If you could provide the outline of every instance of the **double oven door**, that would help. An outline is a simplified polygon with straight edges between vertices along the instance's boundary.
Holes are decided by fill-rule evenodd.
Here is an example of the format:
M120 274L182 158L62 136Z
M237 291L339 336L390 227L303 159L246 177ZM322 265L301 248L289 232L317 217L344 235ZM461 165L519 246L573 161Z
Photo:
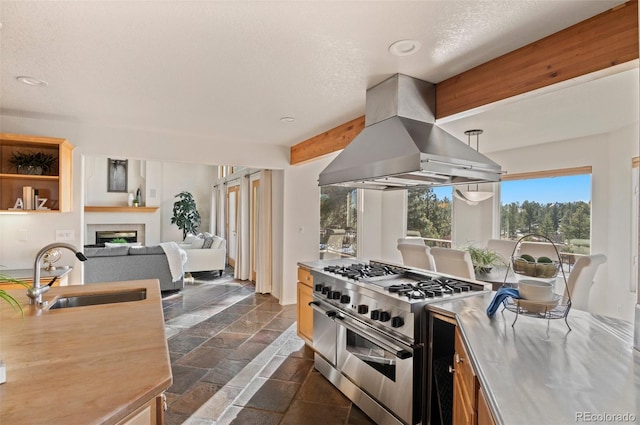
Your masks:
M415 374L416 353L414 348L377 330L369 325L316 298L312 304L314 311L314 348L340 372L361 389L405 423L414 424L414 406Z

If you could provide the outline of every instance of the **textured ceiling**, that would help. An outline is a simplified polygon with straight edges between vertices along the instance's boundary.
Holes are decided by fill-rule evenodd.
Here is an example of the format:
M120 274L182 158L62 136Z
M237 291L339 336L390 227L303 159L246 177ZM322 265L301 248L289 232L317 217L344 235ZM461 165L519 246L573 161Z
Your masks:
M0 2L0 103L2 115L59 120L106 128L130 128L228 143L260 143L289 146L363 114L366 88L395 73L403 73L435 83L613 7L622 1L551 1L547 0L374 2L364 1L9 1ZM465 129L478 127L485 129L483 146L489 151L509 147L517 133L521 145L577 136L577 132L599 133L637 121L637 70L596 81L596 88L585 91L586 84L443 124L461 138ZM423 48L414 56L394 57L386 50L393 41L409 38L418 39ZM47 87L32 87L19 83L15 77L26 74L49 82ZM284 116L296 117L295 123L284 124L279 119ZM589 114L597 114L598 120L588 119ZM587 115L588 127L580 127Z

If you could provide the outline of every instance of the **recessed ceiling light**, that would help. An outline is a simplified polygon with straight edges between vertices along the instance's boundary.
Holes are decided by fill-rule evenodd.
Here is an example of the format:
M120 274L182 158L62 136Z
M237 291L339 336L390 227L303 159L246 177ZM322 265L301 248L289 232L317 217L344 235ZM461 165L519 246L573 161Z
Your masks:
M292 123L296 121L297 120L293 117L281 117L280 120L281 122L286 123Z
M392 55L399 56L404 56L411 55L415 53L420 49L421 45L420 41L414 40L408 40L400 40L395 42L390 45L388 50Z
M47 86L48 84L47 82L33 77L25 76L19 76L15 78L21 82L28 85L33 86Z

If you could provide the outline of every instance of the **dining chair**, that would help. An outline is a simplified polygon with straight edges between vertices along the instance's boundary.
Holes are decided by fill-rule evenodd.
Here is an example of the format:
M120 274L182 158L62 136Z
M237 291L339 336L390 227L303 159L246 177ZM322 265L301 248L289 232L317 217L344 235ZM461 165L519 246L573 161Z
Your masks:
M398 238L397 243L399 244L403 243L410 244L414 244L422 246L425 246L424 240L420 237L414 237L409 236L402 238Z
M430 248L427 246L414 243L398 243L397 248L401 252L403 264L408 266L422 269L435 271L435 266L433 258L430 253Z
M489 239L487 242L486 248L497 253L502 259L506 263L504 264L508 266L511 256L517 256L518 252L515 249L517 245L517 241L498 239Z
M599 266L607 261L607 257L603 253L584 256L578 258L569 275L567 282L567 288L570 292L572 307L581 310L588 311L589 300L589 296L596 272Z
M560 261L553 244L545 242L538 242L524 241L526 242L521 242L518 255L528 254L536 258L544 256L556 261Z
M430 252L435 262L435 270L438 272L460 277L462 278L475 279L475 274L471 258L469 252L450 248L432 247Z

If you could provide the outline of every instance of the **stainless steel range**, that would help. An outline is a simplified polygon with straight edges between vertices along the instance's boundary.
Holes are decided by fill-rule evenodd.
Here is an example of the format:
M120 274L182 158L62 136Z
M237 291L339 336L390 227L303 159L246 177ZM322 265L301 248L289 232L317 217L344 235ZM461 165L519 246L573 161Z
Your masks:
M457 297L467 296L486 290L484 285L441 276L437 274L376 261L346 264L342 263L324 266L323 270L312 270L314 281L313 301L309 305L314 309L313 338L316 368L378 424L422 424L422 403L426 385L425 367L427 334L425 304Z

